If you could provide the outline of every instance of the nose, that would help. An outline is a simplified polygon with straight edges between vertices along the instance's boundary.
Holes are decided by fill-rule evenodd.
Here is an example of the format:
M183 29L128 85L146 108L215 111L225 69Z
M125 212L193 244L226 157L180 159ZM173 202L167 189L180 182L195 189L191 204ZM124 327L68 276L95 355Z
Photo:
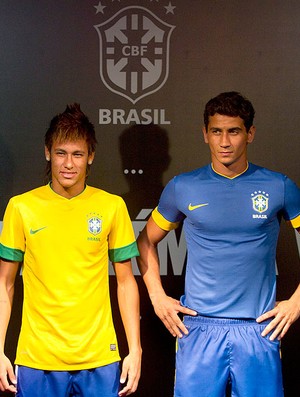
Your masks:
M64 163L64 167L68 169L72 169L73 167L73 162L72 155L70 154L68 155L66 155Z
M231 145L230 140L228 133L225 132L221 134L220 141L220 146L223 147L227 147Z

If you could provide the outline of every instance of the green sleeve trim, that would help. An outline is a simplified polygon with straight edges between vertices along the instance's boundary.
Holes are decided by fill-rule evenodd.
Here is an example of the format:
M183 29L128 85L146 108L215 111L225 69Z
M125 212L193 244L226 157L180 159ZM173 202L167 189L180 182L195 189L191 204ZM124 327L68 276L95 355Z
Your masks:
M24 253L20 250L11 248L9 248L1 244L0 245L0 257L4 259L5 260L20 262L22 262L24 257Z
M133 242L133 243L127 246L115 249L110 249L108 253L109 253L109 259L113 262L119 262L130 259L134 257L139 256L139 253L136 242Z

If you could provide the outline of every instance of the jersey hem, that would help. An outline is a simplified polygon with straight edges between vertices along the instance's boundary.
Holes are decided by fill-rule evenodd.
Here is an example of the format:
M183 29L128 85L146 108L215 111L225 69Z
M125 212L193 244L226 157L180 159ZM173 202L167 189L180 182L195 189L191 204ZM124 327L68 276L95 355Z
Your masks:
M118 362L122 359L119 357L114 358L116 359L111 360L107 360L99 362L92 363L88 363L84 365L79 364L77 365L58 366L54 366L28 362L24 362L17 360L15 360L15 365L22 366L39 370L50 371L76 371L92 369L105 366L116 362Z

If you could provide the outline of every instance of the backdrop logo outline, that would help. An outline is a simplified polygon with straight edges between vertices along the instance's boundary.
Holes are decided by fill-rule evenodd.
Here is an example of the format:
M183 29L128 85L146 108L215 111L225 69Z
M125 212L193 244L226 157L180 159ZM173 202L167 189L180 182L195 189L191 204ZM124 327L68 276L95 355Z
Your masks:
M175 27L163 21L148 9L138 6L129 6L120 10L105 22L94 26L98 33L99 39L100 60L99 64L100 77L104 85L111 91L126 98L134 104L144 97L158 91L164 85L168 78L169 70L170 37Z

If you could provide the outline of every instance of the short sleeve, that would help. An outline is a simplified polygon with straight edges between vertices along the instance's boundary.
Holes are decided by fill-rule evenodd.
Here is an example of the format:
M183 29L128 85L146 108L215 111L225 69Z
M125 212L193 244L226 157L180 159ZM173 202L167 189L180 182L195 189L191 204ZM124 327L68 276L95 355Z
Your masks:
M300 190L296 184L290 179L286 177L285 180L285 190L284 201L283 216L285 220L290 222L294 228L300 227Z
M177 202L176 181L176 177L168 182L161 195L157 208L153 211L152 216L154 220L158 226L165 230L170 230L175 229L184 218L186 216L178 209Z
M6 209L4 216L3 223L3 228L1 233L0 242L0 257L7 260L17 261L22 262L24 255L26 242L25 237L23 225L23 221L20 213L16 198L12 198L9 202Z
M109 259L113 262L118 262L130 259L135 256L139 256L137 245L135 239L133 228L128 212L126 205L124 201L121 197L116 197L116 205L115 212L112 223L110 232L108 238L108 245Z

